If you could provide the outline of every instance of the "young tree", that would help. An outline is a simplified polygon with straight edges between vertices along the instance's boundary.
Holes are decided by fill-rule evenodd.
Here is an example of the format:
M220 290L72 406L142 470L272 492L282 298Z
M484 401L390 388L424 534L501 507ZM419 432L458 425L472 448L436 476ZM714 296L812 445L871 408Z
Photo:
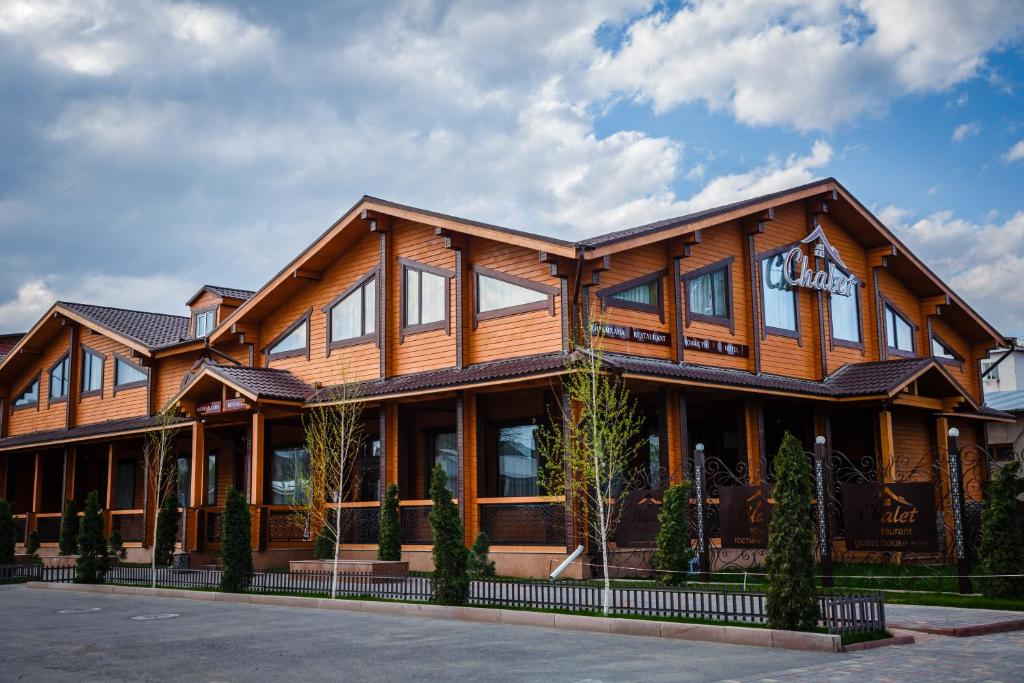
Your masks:
M812 513L813 480L809 460L799 440L787 431L775 459L776 481L773 492L774 508L769 528L769 542L766 563L768 587L766 592L768 625L772 628L792 630L810 630L816 626L820 614L816 581L815 542L814 519Z
M303 416L306 449L309 456L309 473L296 471L296 502L293 506L300 523L323 529L336 542L331 549L332 568L331 597L337 597L338 567L345 521L341 505L350 489L364 436L363 404L359 399L358 384L345 382L345 373L341 372L341 383L326 392L325 400ZM337 503L333 508L327 507L328 502Z
M119 530L114 530L111 534L108 540L108 544L110 549L111 555L118 560L124 560L127 554L127 550L124 546L123 540Z
M223 528L220 552L222 569L220 589L225 592L244 592L250 585L253 573L253 564L251 532L251 515L244 495L232 487L228 490L223 520Z
M662 507L658 517L660 526L656 539L656 549L653 560L654 569L656 570L658 582L667 585L682 585L686 583L690 560L693 556L687 520L688 501L691 491L690 482L684 482L669 487L664 491Z
M538 431L538 447L544 459L540 474L543 487L550 495L565 494L572 500L581 518L587 522L591 537L599 548L604 577L603 612L609 614L611 597L609 546L619 521L622 506L614 504L616 498L623 499L628 495L631 485L630 461L641 445L643 420L623 380L610 374L604 365L601 336L591 337L590 346L579 350L571 357L563 384L568 400L560 406L561 415Z
M489 550L490 544L488 535L484 532L480 530L469 552L468 565L468 571L471 577L477 578L492 577L496 575L495 562L489 559Z
M384 500L380 510L379 526L378 559L382 561L401 561L401 528L399 516L399 487L393 483L387 487Z
M40 547L40 539L38 531L34 529L29 533L26 545L26 550L28 554L35 555Z
M155 587L155 566L171 566L179 532L180 514L178 497L172 493L163 499L163 503L157 515L155 537L153 547L152 566L153 576L152 574L153 587Z
M447 475L439 463L434 466L431 477L431 494L433 505L428 517L433 537L433 554L434 571L432 575L432 601L444 605L463 605L468 600L470 583L467 571L468 553L463 541L464 532L457 508L447 487Z
M17 539L17 528L13 513L12 506L10 502L4 499L0 499L0 566L15 564L15 554Z
M76 505L73 500L67 499L63 509L59 539L59 554L63 556L77 554L78 550L77 538L79 529L79 522Z
M993 577L982 580L981 586L984 596L995 598L1024 598L1024 579L1005 575L1018 575L1024 573L1024 536L1021 532L1020 521L1017 514L1017 475L1021 464L1014 462L999 468L991 482L982 516L982 537L979 553L981 561L981 573Z
M159 512L153 530L151 564L151 587L156 587L156 568L158 563L166 565L171 563L178 531L179 515L177 510L179 502L174 494L176 481L175 472L177 467L174 461L176 433L181 429L179 409L175 406L157 414L159 428L149 433L147 448L144 449L144 466L148 482L148 490L155 494L155 505ZM173 504L173 509L166 512Z
M104 533L104 522L99 502L98 492L94 491L89 493L86 499L86 504L78 538L79 554L76 565L77 567L75 583L96 584L103 582L104 576L109 567L109 557L107 549L107 543Z

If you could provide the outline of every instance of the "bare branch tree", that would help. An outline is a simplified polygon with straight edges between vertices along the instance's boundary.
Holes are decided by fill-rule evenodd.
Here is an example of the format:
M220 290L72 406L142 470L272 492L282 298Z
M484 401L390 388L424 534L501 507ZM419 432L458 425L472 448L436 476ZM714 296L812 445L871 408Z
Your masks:
M149 432L147 446L144 450L145 467L148 489L156 493L154 508L158 513L167 496L173 493L175 486L175 477L176 463L173 463L174 443L177 434L182 428L180 410L175 406L155 415L159 426L156 430ZM156 588L156 548L159 516L154 521L151 543L151 586Z
M630 462L642 444L641 438L644 422L623 380L609 372L603 361L603 326L596 324L588 343L572 355L568 364L568 373L563 382L567 401L560 402L560 415L553 416L552 423L539 429L538 445L545 462L541 470L542 484L549 493L570 495L590 530L592 538L600 545L604 577L603 610L606 615L610 612L610 576L609 549L631 481Z

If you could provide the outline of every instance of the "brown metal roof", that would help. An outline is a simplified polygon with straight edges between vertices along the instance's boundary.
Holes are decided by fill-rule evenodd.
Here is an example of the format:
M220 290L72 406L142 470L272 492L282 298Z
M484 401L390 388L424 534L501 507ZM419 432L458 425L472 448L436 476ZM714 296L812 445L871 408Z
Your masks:
M214 293L224 297L242 300L247 300L255 294L254 290L241 289L237 288L216 286L214 285L204 285L204 288Z
M279 369L213 364L208 363L203 366L213 374L249 392L258 399L271 399L301 402L313 393L312 387L298 379L288 371Z
M191 339L189 335L190 318L183 316L139 311L69 302L57 302L62 306L111 331L127 337L152 350L168 347Z
M83 439L91 437L99 437L112 434L150 429L161 426L161 419L156 416L141 416L107 421L73 427L71 430L62 429L39 431L0 439L0 450L8 449L19 446L38 445L54 442ZM192 421L185 418L178 418L173 423L178 424L190 423Z
M887 394L901 387L912 377L936 362L933 358L914 358L847 364L828 377L825 382L836 396L849 396Z
M0 335L0 361L16 346L18 342L24 335L23 333L12 334Z

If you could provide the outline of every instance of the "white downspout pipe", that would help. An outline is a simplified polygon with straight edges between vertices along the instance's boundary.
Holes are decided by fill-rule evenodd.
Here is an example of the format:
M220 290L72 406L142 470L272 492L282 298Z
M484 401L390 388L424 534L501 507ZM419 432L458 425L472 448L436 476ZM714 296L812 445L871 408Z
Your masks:
M581 556L584 550L584 545L579 545L549 576L549 580L556 580L564 570L568 568L571 564L573 562Z

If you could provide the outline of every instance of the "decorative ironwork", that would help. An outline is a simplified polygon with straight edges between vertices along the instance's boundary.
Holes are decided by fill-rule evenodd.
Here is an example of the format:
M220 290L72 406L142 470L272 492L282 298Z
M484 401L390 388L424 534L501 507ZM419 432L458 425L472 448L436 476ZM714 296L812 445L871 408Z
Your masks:
M303 515L290 510L270 510L268 517L268 542L302 542L310 540L310 524L308 515Z
M341 521L341 531L339 535L342 543L365 544L377 544L379 539L379 507L357 507L355 508L342 508ZM333 510L329 512L333 515Z
M534 503L480 504L480 526L482 531L486 532L493 545L545 545L565 547L565 507L563 502L551 503L539 502Z
M402 529L402 543L412 545L433 545L432 531L427 518L433 506L400 506L400 518Z
M36 517L36 529L41 543L55 543L59 541L61 522L61 517Z
M124 542L143 542L145 534L145 517L144 513L135 513L131 514L120 514L112 515L111 524L112 531L118 531L121 537Z

